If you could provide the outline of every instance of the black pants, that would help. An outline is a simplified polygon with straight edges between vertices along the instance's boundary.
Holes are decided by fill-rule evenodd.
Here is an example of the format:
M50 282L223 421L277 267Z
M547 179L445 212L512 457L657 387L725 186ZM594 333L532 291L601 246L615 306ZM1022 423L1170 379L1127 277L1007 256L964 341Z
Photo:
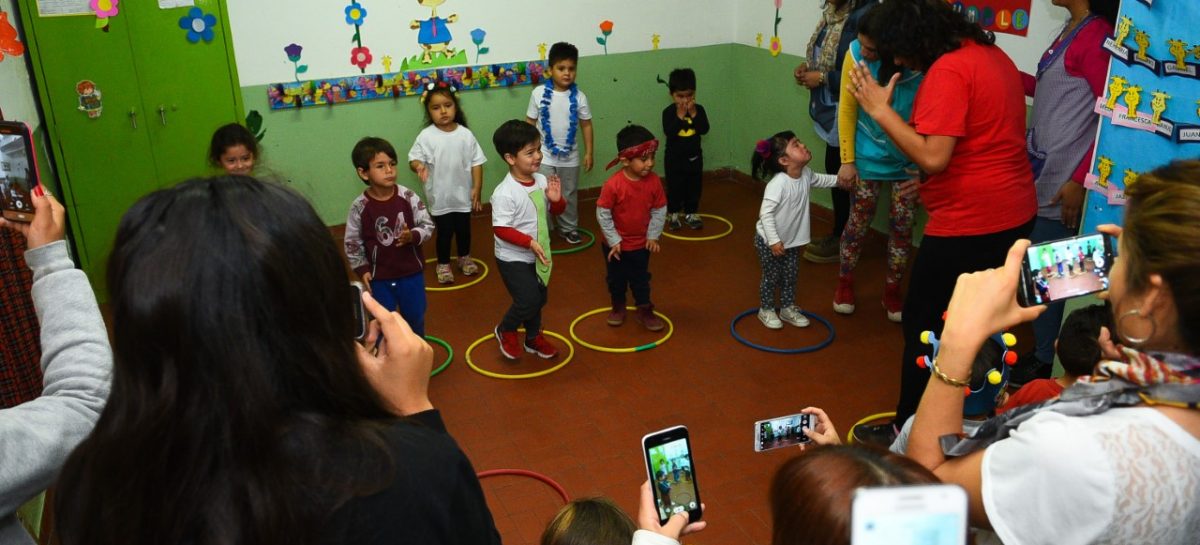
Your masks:
M1003 265L1008 251L1016 240L1027 237L1031 231L1034 223L1032 219L1021 226L992 234L954 237L944 237L925 235L915 257L903 311L904 348L901 364L901 387L900 398L896 408L896 424L901 425L914 414L929 378L931 372L916 365L917 356L930 355L931 347L920 342L920 334L928 329L940 335L943 326L942 315L946 311L959 275Z
M499 324L499 330L503 332L515 331L523 325L529 335L534 335L541 331L541 311L547 302L548 290L538 277L533 263L501 261L497 260L497 267L507 290L514 301Z
M457 237L457 255L461 257L470 255L471 238L470 229L470 212L454 212L441 215L433 216L436 229L436 248L438 264L449 264L451 259L451 240Z
M606 260L606 280L612 301L615 306L625 307L626 295L627 288L632 291L635 304L639 306L651 304L650 295L650 283L651 275L648 269L650 251L644 248L639 250L622 251L619 259L607 260L608 253L612 248L602 243L601 248L602 254Z
M668 208L668 213L675 213L682 212L686 214L697 213L702 191L702 164L699 160L692 164L687 164L686 168L674 168L669 165L665 168L667 190Z
M834 226L832 234L836 237L840 237L849 219L851 200L851 195L849 191L834 187L831 191L834 216ZM837 175L841 165L840 148L827 145L825 159L825 173Z

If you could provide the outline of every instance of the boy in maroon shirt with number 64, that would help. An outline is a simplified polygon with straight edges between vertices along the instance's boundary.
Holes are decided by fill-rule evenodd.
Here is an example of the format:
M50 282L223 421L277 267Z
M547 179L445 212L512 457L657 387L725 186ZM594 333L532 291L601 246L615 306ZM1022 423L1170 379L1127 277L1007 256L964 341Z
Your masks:
M606 321L611 326L620 326L626 317L625 294L627 289L632 290L636 307L635 319L652 332L664 329L664 321L654 314L654 307L650 299L650 274L648 268L650 254L659 252L659 240L665 224L667 202L661 180L652 170L658 142L650 131L638 125L628 125L617 134L618 157L605 167L610 168L619 162L624 167L606 181L597 202L597 216L604 238L602 249L606 259L607 274L606 279L612 300L612 309Z

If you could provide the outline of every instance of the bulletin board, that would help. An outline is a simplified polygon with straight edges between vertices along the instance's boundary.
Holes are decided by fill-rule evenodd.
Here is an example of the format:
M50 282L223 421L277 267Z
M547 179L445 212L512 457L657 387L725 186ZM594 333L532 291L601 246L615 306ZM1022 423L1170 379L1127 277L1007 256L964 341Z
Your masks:
M1093 232L1099 224L1122 224L1126 201L1125 190L1139 175L1178 158L1200 156L1200 28L1193 23L1200 19L1200 4L1192 0L1126 0L1122 3L1114 33L1103 45L1112 58L1104 97L1097 100L1095 108L1101 117L1092 169L1085 182L1088 193L1082 232Z

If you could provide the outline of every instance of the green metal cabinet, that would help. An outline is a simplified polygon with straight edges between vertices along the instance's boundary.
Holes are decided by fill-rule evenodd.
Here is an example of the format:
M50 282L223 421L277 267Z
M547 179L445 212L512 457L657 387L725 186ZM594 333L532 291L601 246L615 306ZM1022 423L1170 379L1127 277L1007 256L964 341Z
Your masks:
M132 203L149 191L211 172L205 161L209 138L216 127L243 118L226 9L221 0L196 0L196 7L219 18L211 42L190 43L178 22L191 8L161 9L155 0L122 1L119 14L111 19L108 32L95 28L95 16L39 17L36 0L18 0L39 94L46 117L46 126L62 185L79 260L103 301L104 270L119 219ZM92 119L81 109L76 85L83 80L93 81L100 92L103 108L100 116Z

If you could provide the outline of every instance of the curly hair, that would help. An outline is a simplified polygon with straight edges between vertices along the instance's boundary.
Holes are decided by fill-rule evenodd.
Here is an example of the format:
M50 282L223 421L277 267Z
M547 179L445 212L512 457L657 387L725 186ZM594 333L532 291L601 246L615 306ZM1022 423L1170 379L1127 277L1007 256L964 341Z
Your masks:
M869 30L883 56L884 52L894 59L903 59L905 67L925 71L942 55L958 49L964 39L970 39L982 45L992 45L995 41L994 34L969 21L944 0L889 0L874 8L873 19L879 23Z

